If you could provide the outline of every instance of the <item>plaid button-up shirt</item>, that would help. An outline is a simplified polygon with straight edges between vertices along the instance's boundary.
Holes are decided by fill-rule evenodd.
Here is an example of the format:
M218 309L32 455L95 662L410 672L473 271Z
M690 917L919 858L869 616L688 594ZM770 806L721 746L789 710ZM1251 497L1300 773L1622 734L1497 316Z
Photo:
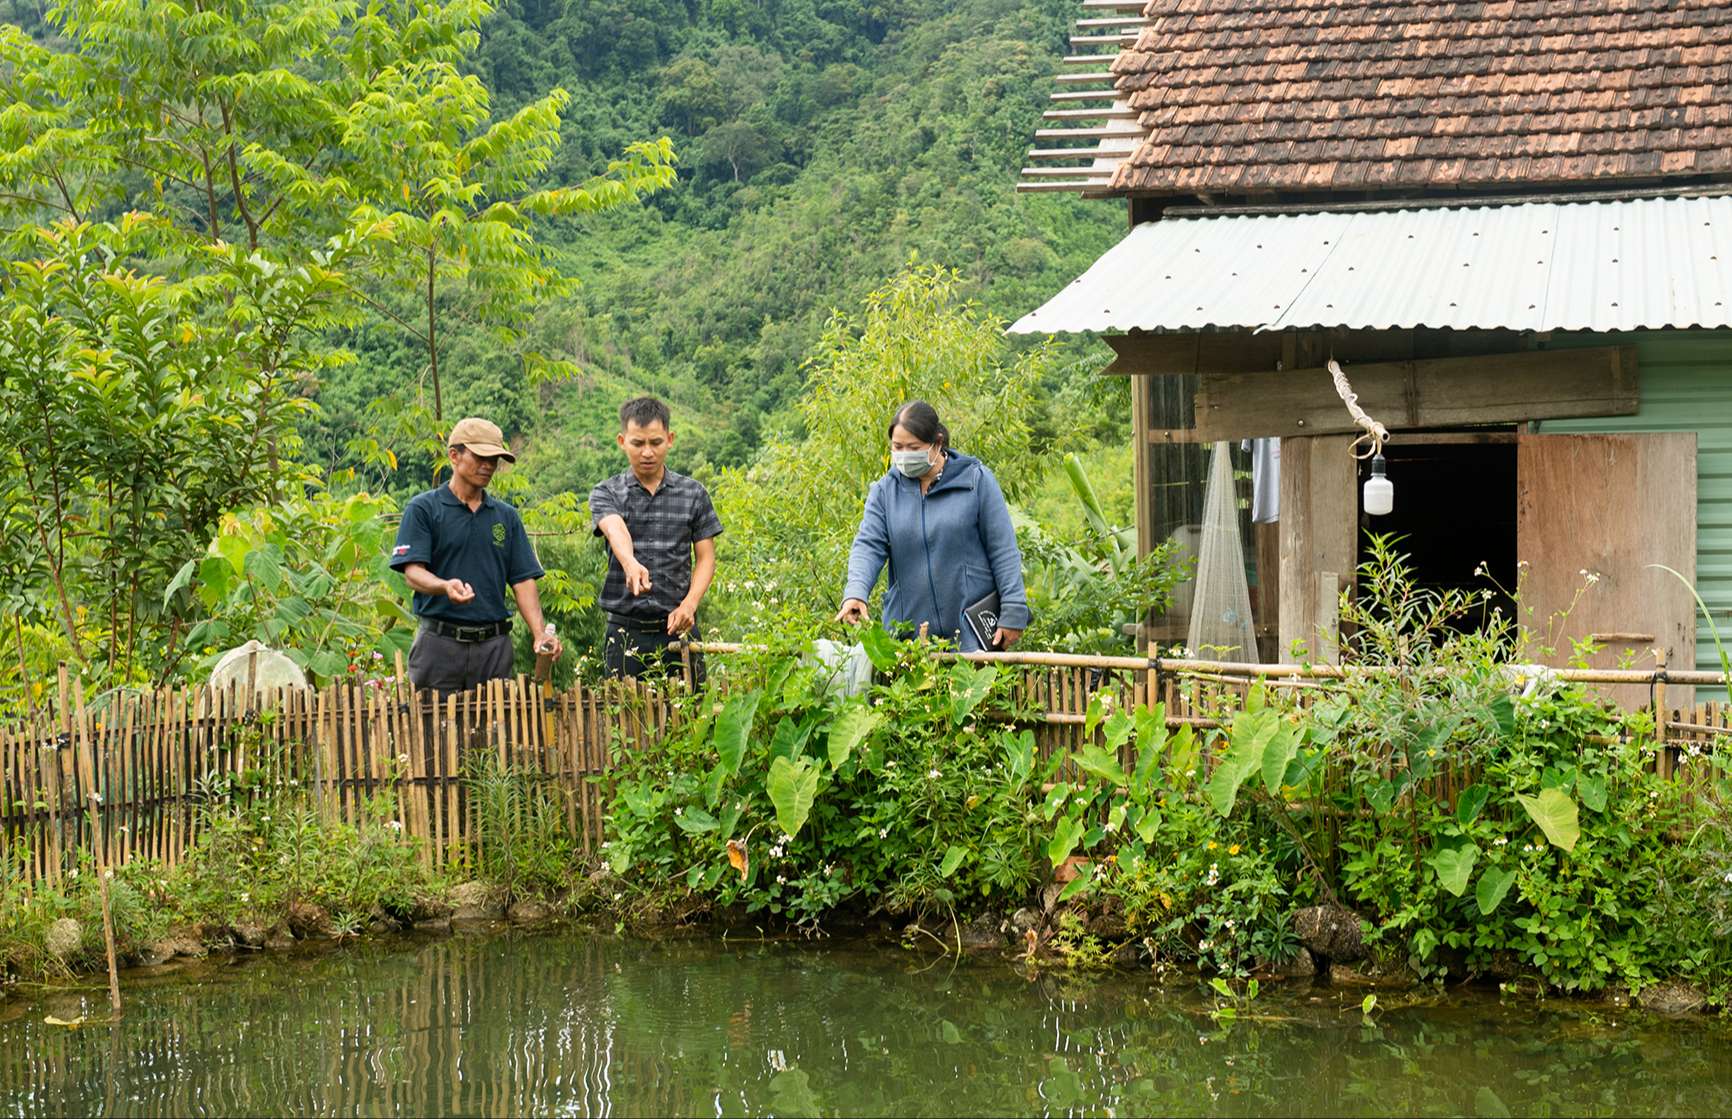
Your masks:
M631 536L635 558L649 570L651 591L635 597L628 592L623 568L609 548L607 574L598 604L610 616L651 622L665 620L690 591L694 543L721 535L723 528L704 485L689 477L667 469L654 495L645 489L630 469L597 484L590 493L590 509L597 537L602 535L598 523L614 513L622 517Z

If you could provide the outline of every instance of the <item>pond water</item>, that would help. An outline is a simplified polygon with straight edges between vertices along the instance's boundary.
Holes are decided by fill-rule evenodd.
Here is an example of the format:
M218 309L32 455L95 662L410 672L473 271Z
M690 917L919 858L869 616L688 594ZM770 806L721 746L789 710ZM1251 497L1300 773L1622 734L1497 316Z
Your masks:
M922 958L890 943L635 939L566 928L445 937L223 959L125 976L126 1010L119 1025L48 1026L43 1017L106 1016L104 988L57 991L0 1004L0 1115L208 1115L1095 1114L1724 1114L1732 1111L1732 1028L1711 1019L1668 1020L1602 1006L1481 993L1385 997L1371 1024L1360 1015L1358 994L1321 988L1266 990L1232 1022L1210 1017L1216 1003L1199 985L1159 985L1140 975L1025 974L1003 962Z

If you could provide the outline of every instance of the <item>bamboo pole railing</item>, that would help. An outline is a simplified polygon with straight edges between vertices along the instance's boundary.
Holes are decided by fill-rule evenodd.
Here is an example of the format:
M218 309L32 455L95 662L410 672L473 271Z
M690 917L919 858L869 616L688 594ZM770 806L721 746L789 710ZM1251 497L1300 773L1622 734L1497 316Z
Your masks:
M58 883L88 857L94 870L145 859L173 867L202 835L206 805L232 803L285 787L306 789L325 824L394 828L423 840L423 858L440 868L481 839L465 773L480 752L541 783L557 801L571 835L586 854L600 849L614 758L651 747L681 715L681 689L627 681L581 684L559 692L523 676L465 693L439 695L415 689L400 674L393 678L263 695L248 686L219 689L183 685L87 698L74 686L12 725L0 724L0 858L31 882ZM1315 687L1376 669L1029 652L937 654L1011 669L1011 721L1033 729L1042 756L1081 745L1089 698L1104 688L1124 707L1161 702L1168 725L1210 732L1256 680L1280 687ZM1713 702L1676 710L1664 706L1664 684L1718 685L1713 673L1559 670L1556 677L1576 683L1652 684L1659 700L1657 770L1670 777L1686 755L1732 747L1732 708ZM725 656L746 650L737 644L705 643L690 650ZM1463 783L1445 774L1440 789Z

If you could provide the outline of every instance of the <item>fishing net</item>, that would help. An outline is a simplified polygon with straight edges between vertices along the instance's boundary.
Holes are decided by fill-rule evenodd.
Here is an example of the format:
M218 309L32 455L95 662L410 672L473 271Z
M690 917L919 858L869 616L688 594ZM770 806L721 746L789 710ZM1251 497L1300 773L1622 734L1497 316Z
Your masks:
M1229 444L1223 441L1213 445L1206 489L1187 645L1195 656L1246 662L1259 661L1255 636Z

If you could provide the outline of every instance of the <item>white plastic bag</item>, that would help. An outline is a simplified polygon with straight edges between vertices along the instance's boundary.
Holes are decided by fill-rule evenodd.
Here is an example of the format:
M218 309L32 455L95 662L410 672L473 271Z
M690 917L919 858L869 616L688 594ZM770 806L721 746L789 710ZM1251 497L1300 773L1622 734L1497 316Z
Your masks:
M839 693L847 698L867 692L871 682L872 666L862 644L856 643L847 645L827 639L819 639L814 642L817 665L820 671L820 682L825 694Z

